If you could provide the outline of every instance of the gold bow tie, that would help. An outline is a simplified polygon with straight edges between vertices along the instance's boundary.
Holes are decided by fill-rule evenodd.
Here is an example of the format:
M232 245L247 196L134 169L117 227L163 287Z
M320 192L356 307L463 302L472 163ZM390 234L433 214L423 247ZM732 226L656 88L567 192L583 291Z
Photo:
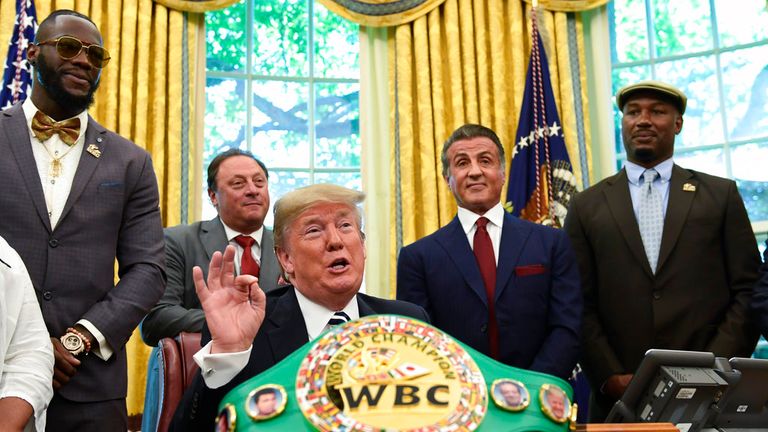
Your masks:
M31 127L34 135L39 141L43 142L49 139L54 133L58 134L61 140L70 147L75 144L80 132L80 119L76 117L62 121L57 122L45 114L38 110L32 120Z

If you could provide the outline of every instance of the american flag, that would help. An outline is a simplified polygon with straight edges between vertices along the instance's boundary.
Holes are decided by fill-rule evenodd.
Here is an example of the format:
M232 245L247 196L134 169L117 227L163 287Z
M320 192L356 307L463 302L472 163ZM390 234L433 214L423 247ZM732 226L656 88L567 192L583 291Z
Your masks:
M570 200L576 190L576 183L565 144L564 137L551 84L547 58L537 25L536 8L532 8L532 50L527 74L522 107L519 120L515 146L512 152L507 200L505 208L516 216L539 223L558 227L562 226Z
M37 27L36 13L33 0L16 0L16 17L4 68L2 88L0 92L0 109L5 109L20 101L26 100L31 84L31 67L27 60L27 47L33 42Z

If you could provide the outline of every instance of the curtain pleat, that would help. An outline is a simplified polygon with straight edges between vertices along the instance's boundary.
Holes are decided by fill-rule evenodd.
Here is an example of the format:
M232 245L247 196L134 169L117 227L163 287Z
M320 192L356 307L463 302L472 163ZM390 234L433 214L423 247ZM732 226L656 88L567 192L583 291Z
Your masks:
M390 99L392 110L392 188L390 270L395 274L397 252L401 247L429 234L448 223L456 213L455 201L443 179L441 159L442 145L453 130L465 123L481 123L496 131L504 145L508 170L522 99L530 49L530 7L520 0L499 1L477 0L446 0L443 4L412 22L395 27L390 34ZM590 168L580 166L579 130L582 142L590 143L584 133L589 130L581 21L576 14L574 30L569 30L569 14L540 11L540 24L549 61L553 88L566 135L569 153L577 178L581 178L581 170ZM390 281L391 293L395 288L394 277Z
M35 0L38 24L55 9L73 9L90 17L99 27L112 60L103 72L100 87L95 96L95 103L88 111L98 122L143 147L151 154L159 185L161 209L165 226L182 223L182 214L195 214L194 202L183 202L181 191L201 183L199 168L182 172L182 154L190 165L199 164L198 146L193 141L198 137L195 105L201 101L195 101L199 62L198 32L202 32L203 16L169 9L150 0ZM142 413L147 361L150 350L141 340L136 330L127 345L129 385L127 399L129 416ZM15 16L15 1L1 0L0 5L0 46L7 46L1 41L8 41ZM183 127L189 138L187 142L182 142ZM183 69L188 71L186 81L183 75ZM182 44L186 33L187 45ZM188 181L182 184L182 178Z

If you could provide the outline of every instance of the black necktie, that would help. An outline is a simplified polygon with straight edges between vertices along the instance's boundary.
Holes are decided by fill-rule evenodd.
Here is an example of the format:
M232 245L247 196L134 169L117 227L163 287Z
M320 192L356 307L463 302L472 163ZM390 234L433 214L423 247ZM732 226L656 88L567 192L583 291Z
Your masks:
M333 317L329 320L328 325L330 327L332 327L343 324L349 321L350 321L350 317L343 311L339 311L334 313Z

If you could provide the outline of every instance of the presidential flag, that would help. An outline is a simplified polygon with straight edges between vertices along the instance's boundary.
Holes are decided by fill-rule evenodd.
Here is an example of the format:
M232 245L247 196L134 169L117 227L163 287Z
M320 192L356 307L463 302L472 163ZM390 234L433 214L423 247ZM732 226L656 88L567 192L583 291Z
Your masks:
M536 22L535 9L533 15L532 50L527 73L523 102L520 114L515 145L512 152L507 197L505 208L516 216L542 224L561 227L564 221L570 199L576 191L576 182L565 145L564 136L553 94L546 55Z
M31 85L32 70L27 58L27 47L33 42L37 27L36 14L33 0L16 0L16 17L3 73L3 84L0 93L0 109L5 109L20 101L26 100Z

